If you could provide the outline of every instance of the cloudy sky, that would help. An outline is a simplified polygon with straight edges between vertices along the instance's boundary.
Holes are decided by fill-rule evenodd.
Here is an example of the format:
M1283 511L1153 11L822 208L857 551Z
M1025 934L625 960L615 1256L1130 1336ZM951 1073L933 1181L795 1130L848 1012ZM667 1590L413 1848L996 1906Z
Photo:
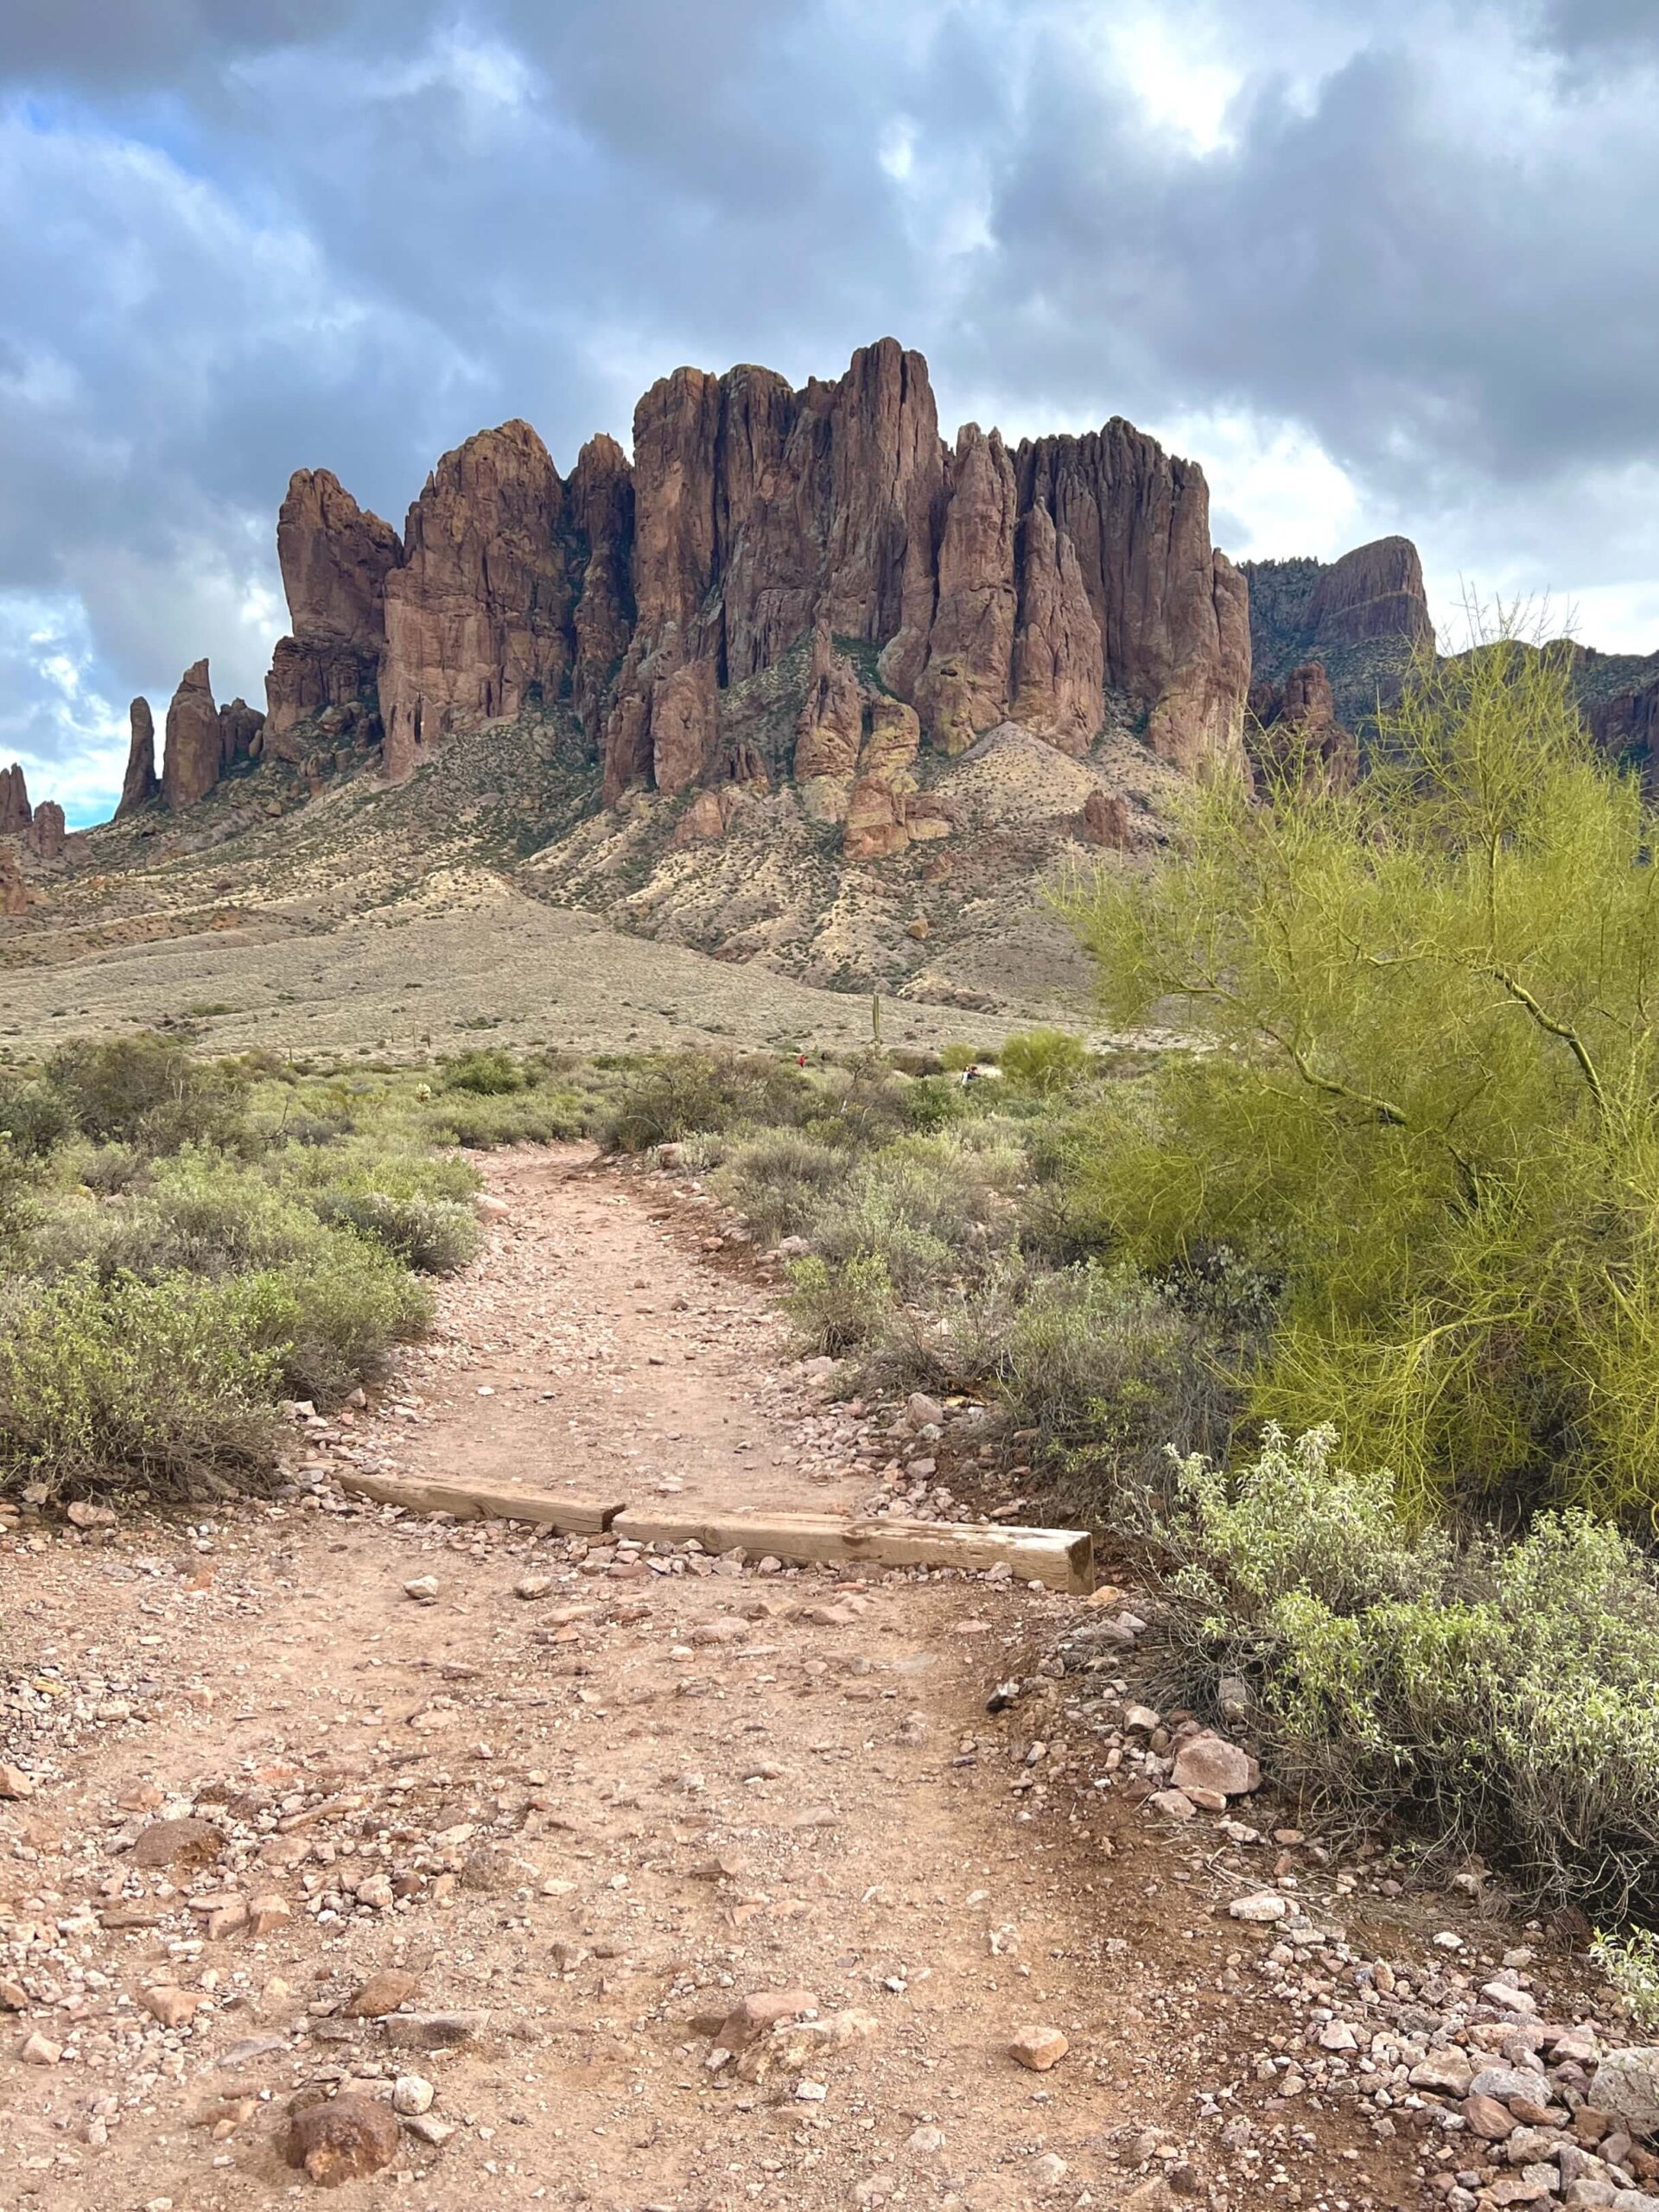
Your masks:
M1587 643L1659 648L1659 3L1649 0L9 0L0 14L0 750L84 821L105 812L118 783L130 693L163 702L186 663L208 652L217 691L254 698L283 619L273 548L275 509L293 467L324 464L397 524L436 454L481 425L524 414L566 467L591 429L626 434L635 397L671 365L760 360L801 381L887 331L929 354L946 426L971 416L1014 435L1127 416L1206 466L1218 540L1236 555L1336 552L1396 528L1419 539L1442 614L1460 588L1551 595Z

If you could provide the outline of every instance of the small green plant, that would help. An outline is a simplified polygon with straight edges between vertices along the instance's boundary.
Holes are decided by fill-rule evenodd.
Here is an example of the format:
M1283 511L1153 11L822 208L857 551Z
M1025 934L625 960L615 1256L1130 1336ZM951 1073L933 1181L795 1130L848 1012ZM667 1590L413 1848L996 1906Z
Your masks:
M446 1090L490 1097L506 1096L521 1090L527 1085L524 1072L510 1053L501 1048L479 1049L463 1055L446 1067L443 1080Z
M1659 2027L1659 1941L1650 1929L1633 1928L1621 1933L1598 1932L1589 1955L1624 2001L1637 2025L1651 2032Z
M1038 1028L1010 1035L1001 1050L1000 1063L1004 1080L1043 1097L1055 1097L1074 1089L1085 1075L1090 1063L1087 1048L1078 1038L1055 1028Z

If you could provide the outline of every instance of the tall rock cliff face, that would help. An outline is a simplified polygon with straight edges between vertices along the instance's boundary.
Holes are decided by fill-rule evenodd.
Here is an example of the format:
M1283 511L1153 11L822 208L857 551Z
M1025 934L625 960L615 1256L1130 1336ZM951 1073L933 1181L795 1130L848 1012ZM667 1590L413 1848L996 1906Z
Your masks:
M213 698L207 660L202 659L186 671L170 702L166 720L165 750L162 784L165 805L176 811L205 798L219 782L223 764L223 747L219 713Z
M0 770L0 836L15 836L22 835L27 830L32 818L32 810L29 798L24 772L20 765L15 763L8 768Z
M1158 755L1190 772L1211 760L1240 760L1243 711L1250 676L1249 593L1239 571L1211 547L1207 483L1197 465L1174 458L1119 417L1098 432L1023 442L1016 457L1020 508L1046 507L1059 537L1075 551L1087 600L1101 632L1104 679L1148 709L1147 741Z
M130 748L116 819L120 819L153 805L160 795L160 783L156 772L154 720L148 699L139 696L130 704Z
M1306 558L1245 563L1254 667L1258 678L1281 687L1294 670L1317 660L1328 672L1338 720L1351 728L1363 731L1374 719L1378 704L1395 696L1415 653L1433 643L1433 629L1418 552L1410 540L1392 536L1355 549L1330 564Z
M1378 638L1402 639L1414 646L1432 642L1433 635L1420 556L1412 541L1395 535L1351 550L1324 571L1314 588L1308 604L1308 622L1313 637L1319 645L1332 648Z
M302 721L336 707L349 712L375 700L385 639L385 579L402 559L402 543L393 527L359 506L328 470L299 470L293 475L279 515L276 545L293 632L278 642L266 685L270 737L282 740Z
M1281 688L1264 683L1253 687L1250 704L1256 721L1250 748L1260 783L1268 790L1284 784L1334 792L1351 789L1359 775L1359 750L1354 736L1338 721L1333 690L1323 664L1316 661L1292 670Z
M564 537L565 491L543 442L528 423L516 420L478 435L443 458L408 513L404 563L385 575L385 649L379 684L386 770L394 776L404 775L454 728L516 712L532 699L556 700L571 674L573 594Z
M969 426L945 446L924 359L886 339L856 353L844 376L796 388L765 368L680 369L652 387L635 410L632 463L611 438L592 439L565 482L529 426L511 422L446 454L410 511L403 543L323 472L300 472L284 504L278 539L294 632L276 650L264 744L279 749L296 724L375 690L389 774L405 775L448 733L542 701L573 709L603 770L603 794L766 779L791 764L724 722L727 695L812 639L817 704L801 715L798 774L809 780L855 779L870 700L893 697L916 709L925 745L952 752L1013 715L1069 753L1084 753L1103 727L1109 688L1141 711L1151 749L1188 771L1238 754L1250 654L1243 582L1211 545L1204 476L1120 421L1085 437L1043 438L1009 453L996 433ZM838 644L863 652L855 701L833 667Z

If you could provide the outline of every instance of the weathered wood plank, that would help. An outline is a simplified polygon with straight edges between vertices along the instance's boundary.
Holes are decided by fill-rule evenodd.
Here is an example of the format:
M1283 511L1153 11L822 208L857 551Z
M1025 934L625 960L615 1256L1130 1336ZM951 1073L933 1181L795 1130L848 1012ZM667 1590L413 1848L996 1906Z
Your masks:
M564 1534L601 1535L608 1529L623 1509L621 1503L576 1498L537 1488L365 1473L342 1469L338 1475L343 1487L383 1503L396 1504L418 1513L446 1512L460 1519L506 1519L547 1526Z
M715 1554L741 1545L752 1558L769 1554L790 1563L857 1563L880 1567L941 1566L980 1571L1006 1562L1017 1579L1042 1581L1048 1588L1087 1593L1094 1586L1092 1537L1085 1531L1003 1527L991 1524L847 1518L830 1515L658 1509L626 1509L611 1525L612 1535L639 1541L683 1543L694 1540Z

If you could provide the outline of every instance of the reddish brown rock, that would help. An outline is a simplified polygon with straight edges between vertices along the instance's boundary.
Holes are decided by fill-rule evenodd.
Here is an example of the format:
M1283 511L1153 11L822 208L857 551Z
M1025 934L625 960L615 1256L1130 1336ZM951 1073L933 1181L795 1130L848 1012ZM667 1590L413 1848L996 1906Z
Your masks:
M1012 719L1049 739L1063 751L1081 757L1099 734L1103 718L1103 662L1099 625L1084 585L1081 568L1070 537L1058 531L1046 507L1039 505L1027 511L1020 530L1019 616L1014 646Z
M1128 850L1134 843L1127 801L1122 796L1096 790L1088 794L1079 817L1079 833L1084 841L1109 850Z
M350 711L355 719L371 721L377 715L376 686L385 642L385 591L386 577L403 558L397 531L378 516L363 509L328 470L300 470L293 475L278 518L278 554L293 634L278 641L266 683L270 737L283 740L296 726L335 707Z
M10 845L0 846L0 918L18 918L27 915L29 909L28 893L15 852Z
M724 836L729 818L721 807L721 795L707 789L696 792L670 839L671 847L679 850L703 842L717 842Z
M849 777L856 768L862 739L865 707L864 690L852 665L835 652L827 620L815 626L806 695L797 721L792 769L797 779Z
M395 777L405 776L451 729L516 713L531 701L557 696L569 677L573 653L571 588L557 535L564 518L564 489L541 440L526 423L513 421L476 435L442 459L408 514L404 563L388 572L385 582L386 643L379 684L385 767Z
M66 819L61 805L55 801L44 800L35 808L25 836L26 849L42 861L53 861L63 857L67 835Z
M219 781L222 761L222 746L218 712L213 698L207 660L202 659L186 671L170 702L167 718L162 794L168 807L175 811L201 800Z
M1433 643L1433 633L1419 555L1413 542L1394 535L1351 550L1321 573L1308 602L1306 621L1315 643L1327 648L1380 638L1402 637L1416 646Z
M1270 691L1264 701L1253 686L1252 701L1258 720L1251 747L1259 785L1262 789L1320 789L1335 792L1351 789L1359 777L1359 753L1356 738L1338 721L1332 690L1323 664L1316 661L1292 670L1281 690Z
M697 659L681 663L661 681L651 696L649 725L653 779L658 790L670 794L686 789L700 777L711 757L716 733L715 672L710 661Z
M842 851L848 861L859 862L887 857L905 849L911 840L905 826L905 795L895 791L891 784L880 775L863 774L855 781L847 805Z
M1009 703L1017 600L1014 584L1016 488L1014 467L998 433L985 434L971 423L960 432L950 473L949 498L938 558L937 605L915 701L931 741L946 753L960 753L979 734L1006 716Z
M920 748L921 731L917 711L897 699L880 697L871 702L869 732L859 762L861 772L880 776L891 782L905 775L913 766Z
M328 2189L371 2176L387 2165L397 2154L402 2139L398 2121L390 2104L363 2094L346 2093L323 2101L309 2104L289 2115L283 2147L284 2159L290 2167L302 2170L315 2184Z
M162 789L156 772L153 715L148 700L142 696L135 698L130 704L130 749L120 798L116 811L117 820L154 804Z
M221 770L241 761L257 757L260 736L265 719L265 715L239 697L219 708Z
M20 836L27 830L32 817L23 769L15 762L10 767L0 771L0 836Z
M615 440L601 435L583 445L568 486L569 508L581 542L581 576L574 617L573 700L587 735L596 747L601 741L610 692L627 652L633 626L630 565L633 531L632 469Z
M1248 593L1243 576L1210 543L1207 485L1199 467L1173 456L1119 417L1098 432L1022 442L1015 458L1021 511L1043 504L1075 549L1085 594L1100 628L1105 681L1149 710L1147 736L1154 751L1190 772L1213 758L1238 760L1250 668Z

